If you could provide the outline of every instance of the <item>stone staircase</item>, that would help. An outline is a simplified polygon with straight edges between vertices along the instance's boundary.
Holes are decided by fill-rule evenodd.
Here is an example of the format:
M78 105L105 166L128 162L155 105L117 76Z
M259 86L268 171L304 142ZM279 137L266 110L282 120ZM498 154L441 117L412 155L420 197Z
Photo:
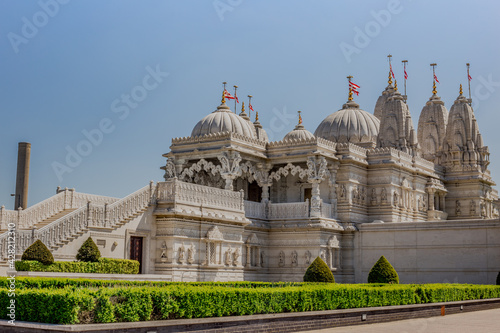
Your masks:
M54 251L78 238L91 229L100 230L110 232L126 224L146 210L155 199L156 191L156 186L152 181L150 184L123 198L114 200L101 200L94 203L89 200L78 208L73 207L60 210L56 213L38 222L34 222L34 227L28 228L18 229L16 233L16 254L19 255L37 239L39 239L50 249ZM7 256L8 242L7 232L0 235L0 264L5 261Z
M69 208L71 209L66 209L42 221L35 224L34 227L37 229L39 229L49 224L54 221L55 221L72 212L76 210L78 208Z

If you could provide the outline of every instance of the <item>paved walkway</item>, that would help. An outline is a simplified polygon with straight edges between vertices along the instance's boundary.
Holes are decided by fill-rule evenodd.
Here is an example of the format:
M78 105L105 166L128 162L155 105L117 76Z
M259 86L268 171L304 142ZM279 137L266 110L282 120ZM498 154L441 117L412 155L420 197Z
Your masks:
M386 323L369 324L309 331L304 331L304 333L500 333L500 309L487 310L448 315L441 317L422 318L397 321Z

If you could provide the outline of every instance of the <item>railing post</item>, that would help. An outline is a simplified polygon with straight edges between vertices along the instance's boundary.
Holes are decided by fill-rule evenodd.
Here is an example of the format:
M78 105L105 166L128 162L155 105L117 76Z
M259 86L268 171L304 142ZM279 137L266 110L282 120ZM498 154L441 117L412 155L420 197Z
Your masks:
M18 207L18 215L17 228L21 228L22 227L21 223L21 219L22 211L23 211L22 207Z
M240 210L244 210L244 191L242 188L240 191Z
M108 203L105 203L104 206L104 225L105 227L109 227L109 222Z
M0 208L0 228L5 229L4 226L4 219L5 211L5 207L3 204Z
M88 201L87 204L87 228L91 226L92 222L91 209L91 201Z
M149 186L150 184L149 188L149 192L150 200L149 199L150 204L153 204L154 192L154 184L153 180L151 180Z

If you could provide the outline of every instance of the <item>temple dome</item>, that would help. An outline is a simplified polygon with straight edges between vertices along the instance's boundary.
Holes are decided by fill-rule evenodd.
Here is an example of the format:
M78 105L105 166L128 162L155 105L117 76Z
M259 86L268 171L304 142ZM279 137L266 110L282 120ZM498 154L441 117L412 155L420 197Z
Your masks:
M254 139L256 138L256 131L251 122L232 112L224 101L215 111L208 115L198 122L192 131L191 136L196 137L217 133L228 132L236 133Z
M349 101L345 104L344 104L342 109L326 117L319 125L314 134L316 137L320 137L331 141L344 143L347 142L358 144L368 143L369 144L375 144L378 136L380 124L380 120L373 115L363 110L359 109L359 105L353 101Z
M285 135L284 139L282 140L296 140L301 141L310 139L314 139L315 136L309 131L305 129L305 128L302 124L298 124L292 131Z

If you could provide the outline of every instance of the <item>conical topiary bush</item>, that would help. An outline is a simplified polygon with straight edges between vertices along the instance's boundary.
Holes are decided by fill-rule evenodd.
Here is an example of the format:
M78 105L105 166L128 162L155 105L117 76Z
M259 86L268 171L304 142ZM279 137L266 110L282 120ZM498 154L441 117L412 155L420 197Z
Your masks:
M90 236L82 245L78 251L76 258L78 261L89 262L97 262L99 259L101 255L99 250L97 246Z
M334 276L329 268L323 260L318 256L310 265L306 271L302 281L307 282L322 282L335 283Z
M384 256L381 256L379 260L375 264L370 271L368 278L368 283L388 283L399 284L399 278L397 273L393 266L389 262Z
M54 259L49 249L45 246L41 240L37 240L23 252L21 260L32 260L40 262L43 264L48 265L54 263Z

